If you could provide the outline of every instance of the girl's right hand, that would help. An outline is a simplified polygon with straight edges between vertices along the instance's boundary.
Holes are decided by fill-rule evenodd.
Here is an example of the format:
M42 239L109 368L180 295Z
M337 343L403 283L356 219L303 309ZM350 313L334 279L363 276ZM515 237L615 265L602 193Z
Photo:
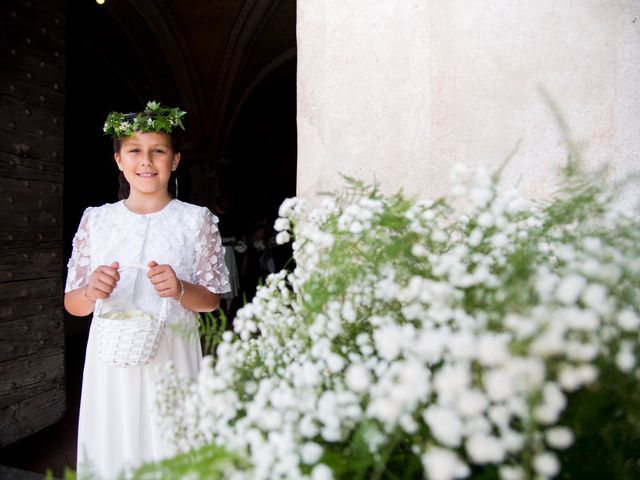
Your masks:
M119 262L113 262L110 266L102 265L97 267L90 276L89 282L85 288L84 295L91 302L95 303L97 299L105 299L109 297L120 278L118 271L119 266Z

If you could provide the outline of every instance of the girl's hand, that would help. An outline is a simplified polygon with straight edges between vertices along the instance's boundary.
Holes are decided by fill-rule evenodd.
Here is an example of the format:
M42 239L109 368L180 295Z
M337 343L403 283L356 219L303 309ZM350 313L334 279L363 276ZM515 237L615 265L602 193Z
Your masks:
M84 296L93 303L95 303L97 299L105 299L109 297L120 279L120 276L118 272L119 264L118 262L113 262L110 266L102 265L97 267L91 274L87 285L84 290Z
M171 266L167 264L159 265L156 261L152 261L147 265L150 269L147 275L154 287L160 297L167 297L177 299L181 294L181 284L175 272Z

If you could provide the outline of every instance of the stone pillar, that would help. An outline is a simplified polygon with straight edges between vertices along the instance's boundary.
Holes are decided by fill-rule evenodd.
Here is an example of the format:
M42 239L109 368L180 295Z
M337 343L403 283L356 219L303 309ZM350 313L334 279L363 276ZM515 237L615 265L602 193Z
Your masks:
M519 183L527 196L542 196L552 191L568 151L552 110L539 91L544 88L569 126L571 139L581 147L584 158L592 166L610 162L612 180L625 178L640 165L640 3L636 0L543 0L522 2L510 0L321 0L299 0L297 8L298 62L298 195L312 199L318 192L334 190L343 184L340 173L379 183L389 193L400 189L427 199L448 192L451 164L461 161L473 166L479 162L496 169L517 146L517 150L502 177L509 184ZM630 189L639 191L637 179Z

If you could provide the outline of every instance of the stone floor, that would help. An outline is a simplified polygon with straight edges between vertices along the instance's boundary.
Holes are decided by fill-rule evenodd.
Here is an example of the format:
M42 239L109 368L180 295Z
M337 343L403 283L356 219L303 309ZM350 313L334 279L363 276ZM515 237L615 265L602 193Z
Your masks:
M66 348L67 410L63 418L54 424L33 434L26 438L0 449L0 480L41 480L49 469L56 478L64 478L65 469L75 470L76 456L77 427L85 344L84 337L79 336L66 338Z
M0 465L0 480L41 480L46 479L44 475L37 473L20 470Z

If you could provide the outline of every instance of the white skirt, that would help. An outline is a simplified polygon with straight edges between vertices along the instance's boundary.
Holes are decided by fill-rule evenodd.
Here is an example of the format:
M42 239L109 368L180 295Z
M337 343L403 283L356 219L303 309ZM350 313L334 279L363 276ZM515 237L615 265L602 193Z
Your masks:
M173 362L179 374L193 378L197 376L202 356L199 338L195 335L176 336L173 332L162 336L156 358L145 366L121 367L107 365L98 358L98 348L96 331L92 325L89 335L83 377L78 434L77 479L89 478L103 480L111 480L147 462L160 460L176 455L177 449L164 440L155 417L155 389L161 367L169 361Z

